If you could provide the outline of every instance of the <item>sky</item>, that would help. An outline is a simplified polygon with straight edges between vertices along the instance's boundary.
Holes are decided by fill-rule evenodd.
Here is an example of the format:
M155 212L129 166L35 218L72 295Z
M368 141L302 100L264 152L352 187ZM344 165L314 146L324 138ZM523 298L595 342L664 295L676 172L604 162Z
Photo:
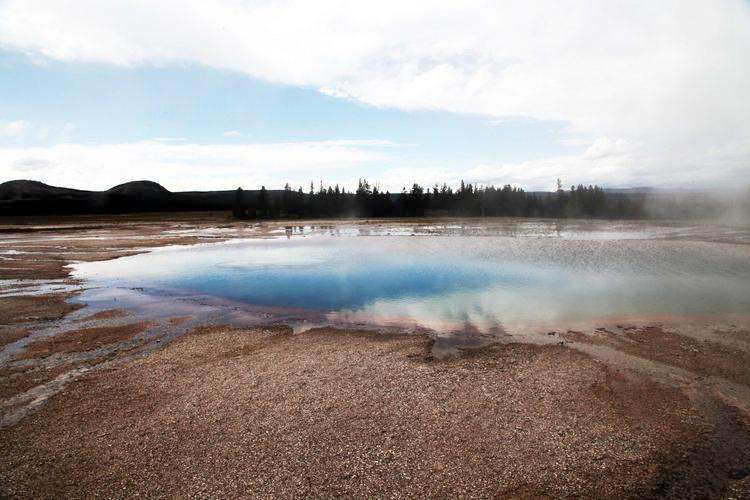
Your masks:
M100 190L131 180L150 179L174 191L295 186L334 182L352 188L363 176L394 192L415 182L430 186L436 183L512 184L530 190L551 190L559 177L565 185L594 183L608 187L734 188L750 186L750 0L615 0L463 1L213 0L0 0L0 180L31 179L61 186Z

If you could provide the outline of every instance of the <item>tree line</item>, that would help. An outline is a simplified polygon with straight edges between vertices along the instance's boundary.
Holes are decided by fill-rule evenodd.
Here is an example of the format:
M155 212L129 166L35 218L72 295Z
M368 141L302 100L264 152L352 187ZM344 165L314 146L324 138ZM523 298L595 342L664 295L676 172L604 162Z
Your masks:
M558 179L558 190L547 193L529 193L520 188L509 185L501 186L476 186L462 181L456 190L446 184L426 188L416 183L409 189L404 188L399 194L383 190L364 179L360 179L356 191L351 192L337 185L324 187L321 181L317 190L312 183L306 193L301 187L294 191L288 183L282 191L269 191L264 187L256 191L244 191L241 187L236 190L233 212L235 217L245 219L290 218L394 217L449 216L587 217L602 218L634 218L643 216L643 197L619 193L611 193L598 186L571 186L569 190L563 189Z

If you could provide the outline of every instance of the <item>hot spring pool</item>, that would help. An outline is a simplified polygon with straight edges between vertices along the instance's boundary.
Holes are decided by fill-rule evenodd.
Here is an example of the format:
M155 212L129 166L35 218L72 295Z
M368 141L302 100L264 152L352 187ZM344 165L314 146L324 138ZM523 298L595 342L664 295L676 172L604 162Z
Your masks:
M175 297L212 297L267 312L265 318L337 324L400 325L443 331L469 328L483 332L509 325L551 323L623 316L743 313L750 311L750 245L746 244L747 231L687 226L658 226L641 223L581 222L497 220L489 222L422 224L391 222L375 224L344 223L328 226L292 226L272 231L269 237L193 246L158 248L143 254L108 261L76 264L73 276L86 280L91 287L83 299L95 302L103 290L137 290L141 293Z

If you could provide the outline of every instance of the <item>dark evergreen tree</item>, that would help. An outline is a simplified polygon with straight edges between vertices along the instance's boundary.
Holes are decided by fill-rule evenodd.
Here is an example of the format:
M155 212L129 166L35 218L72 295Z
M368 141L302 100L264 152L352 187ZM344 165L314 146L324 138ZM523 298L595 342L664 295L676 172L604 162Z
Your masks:
M233 209L233 216L236 218L244 218L247 216L244 201L243 190L239 186L235 192L235 199Z
M258 202L257 206L258 212L259 217L263 218L267 218L269 215L269 200L267 191L265 187L266 186L262 186L258 196Z
M302 187L294 192L287 183L282 191L268 192L264 186L254 193L246 193L240 188L236 191L233 212L235 217L292 218L349 217L353 215L359 217L417 217L427 215L487 216L569 217L643 217L645 197L635 197L620 193L607 192L598 186L580 184L563 191L559 178L556 183L558 189L554 192L532 194L509 184L500 187L473 185L462 180L456 192L445 183L441 186L435 185L429 191L415 182L408 191L405 187L399 194L393 195L363 178L358 181L357 191L350 193L338 185L325 187L321 181L317 192L311 182L309 193L304 193Z

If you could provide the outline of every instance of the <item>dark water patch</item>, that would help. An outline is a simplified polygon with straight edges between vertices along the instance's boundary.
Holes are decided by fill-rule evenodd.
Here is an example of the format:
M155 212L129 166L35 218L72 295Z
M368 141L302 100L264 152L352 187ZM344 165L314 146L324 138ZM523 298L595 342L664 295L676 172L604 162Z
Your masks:
M433 338L428 348L427 358L440 360L458 357L469 352L476 351L484 347L495 344L503 340L507 340L510 336L501 325L497 325L488 329L487 331L482 331L475 326L467 323L462 329L455 330L438 334L433 334Z

